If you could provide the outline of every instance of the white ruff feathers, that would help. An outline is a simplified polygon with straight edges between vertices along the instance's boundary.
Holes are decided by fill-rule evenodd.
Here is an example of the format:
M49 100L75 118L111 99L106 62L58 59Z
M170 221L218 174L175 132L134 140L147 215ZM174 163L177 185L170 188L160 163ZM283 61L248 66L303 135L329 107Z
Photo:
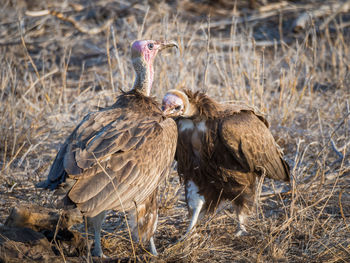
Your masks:
M198 130L199 131L203 133L206 133L207 129L206 125L206 121L202 121L197 124L196 125L196 126Z
M184 119L186 120L182 120L179 122L180 128L180 132L183 132L187 130L193 130L194 126L193 122L190 120Z

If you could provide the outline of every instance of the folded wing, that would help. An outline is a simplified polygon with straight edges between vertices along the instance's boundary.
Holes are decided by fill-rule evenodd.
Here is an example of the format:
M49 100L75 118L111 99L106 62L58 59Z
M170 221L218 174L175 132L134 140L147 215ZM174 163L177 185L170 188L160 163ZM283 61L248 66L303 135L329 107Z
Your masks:
M107 209L113 209L130 210L152 193L158 185L161 178L167 174L174 157L177 137L177 130L175 122L171 119L165 119L159 114L148 115L142 112L129 111L119 108L108 108L101 111L87 115L68 138L60 150L52 166L47 180L39 186L54 189L68 177L74 179L75 183L68 193L69 199L76 204L78 208L88 216L93 216Z
M256 115L253 111L247 110L243 110L225 118L220 122L219 133L220 137L225 146L230 150L230 152L240 164L242 168L248 172L257 172L261 174L265 173L266 176L272 179L289 181L290 177L288 164L282 159L282 153L279 148L267 126L266 120L261 115Z

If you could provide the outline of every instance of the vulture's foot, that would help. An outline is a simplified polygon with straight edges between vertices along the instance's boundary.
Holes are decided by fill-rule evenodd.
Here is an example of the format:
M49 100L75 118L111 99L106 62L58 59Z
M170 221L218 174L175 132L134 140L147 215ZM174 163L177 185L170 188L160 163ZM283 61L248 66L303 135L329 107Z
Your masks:
M235 233L235 236L238 237L243 236L247 236L248 234L247 230L246 229L242 224L241 227L240 225Z
M153 237L151 237L150 240L150 248L152 255L157 256L158 256L158 255L154 241Z
M106 255L105 256L101 248L102 247L95 246L93 250L91 251L91 255L94 257L105 258L109 258Z
M236 237L245 236L249 235L245 227L246 217L247 219L247 214L242 211L243 209L243 207L241 206L237 206L236 209L236 213L238 221L238 226L237 230L235 234Z

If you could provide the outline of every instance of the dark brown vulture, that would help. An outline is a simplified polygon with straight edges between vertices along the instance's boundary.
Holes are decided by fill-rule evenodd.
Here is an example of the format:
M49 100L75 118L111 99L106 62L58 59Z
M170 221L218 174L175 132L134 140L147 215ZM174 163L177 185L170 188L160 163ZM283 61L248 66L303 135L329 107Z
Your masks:
M131 91L124 93L118 97L115 103L111 106L89 114L84 118L62 145L52 165L47 180L37 184L37 187L55 189L61 186L68 189L65 199L65 205L75 205L92 222L95 238L95 246L92 252L95 256L103 256L100 240L101 225L105 217L106 210L113 209L132 212L130 225L134 240L144 243L150 241L152 254L157 254L153 239L157 223L157 191L159 182L168 174L175 154L177 138L177 127L173 119L164 117L159 105L149 96L153 80L153 61L159 51L168 47L177 47L176 43L164 41L143 40L134 42L131 48L132 61L136 74L134 85Z
M165 115L174 117L178 127L178 143L175 158L178 163L178 173L185 185L186 200L189 212L192 217L185 236L191 231L198 219L207 211L213 211L226 201L230 201L234 204L239 224L236 234L238 236L247 233L244 224L246 216L254 204L255 186L256 178L264 174L269 178L286 181L290 181L290 170L288 164L282 159L283 155L268 128L268 123L264 117L256 112L250 106L218 103L203 93L198 92L171 90L163 97L162 109Z

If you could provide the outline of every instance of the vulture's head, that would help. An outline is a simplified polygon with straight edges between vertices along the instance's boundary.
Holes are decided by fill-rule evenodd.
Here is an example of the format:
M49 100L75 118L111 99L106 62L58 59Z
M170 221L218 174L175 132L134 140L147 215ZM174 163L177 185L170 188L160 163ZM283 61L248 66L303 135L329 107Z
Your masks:
M172 117L176 117L180 116L185 117L191 117L198 113L198 110L195 104L191 102L185 92L178 90L171 90L167 92L162 101L162 110L165 116Z
M154 72L153 67L153 62L158 52L164 49L171 47L178 47L177 42L170 41L148 40L138 40L133 43L131 47L131 51L132 61L136 76L133 88L140 91L145 95L149 97L153 81Z
M178 48L178 47L177 43L173 41L151 40L138 40L134 42L133 43L131 47L131 52L132 60L141 60L145 63L148 64L152 63L158 52L162 50L167 48L174 47Z

